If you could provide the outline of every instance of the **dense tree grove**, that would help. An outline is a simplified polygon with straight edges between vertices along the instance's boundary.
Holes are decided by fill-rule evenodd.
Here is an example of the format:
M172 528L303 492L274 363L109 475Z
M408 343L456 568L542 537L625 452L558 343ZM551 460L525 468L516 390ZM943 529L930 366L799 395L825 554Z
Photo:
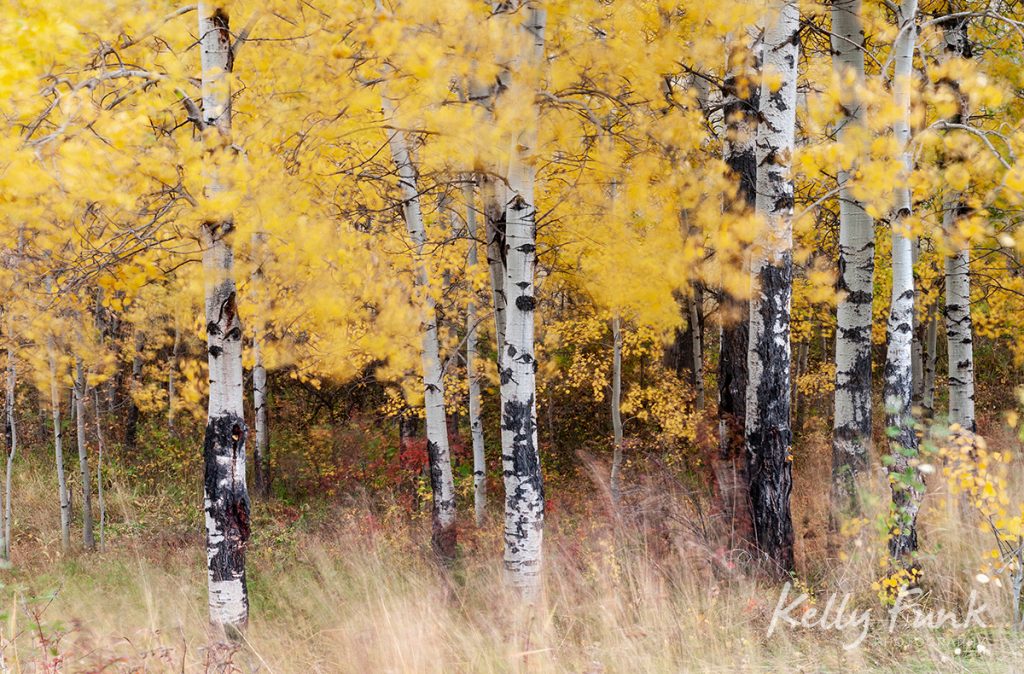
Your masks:
M0 555L19 562L18 471L47 455L63 556L119 546L103 496L117 484L165 480L188 485L205 522L209 620L229 636L243 635L251 614L246 558L259 553L259 511L319 499L398 505L411 520L430 519L423 540L442 573L458 574L467 532L501 532L505 581L526 607L541 601L551 545L545 522L585 485L623 531L640 521L652 475L683 485L722 566L772 585L799 573L808 535L822 538L829 559L847 559L851 530L874 517L884 536L884 587L914 585L932 558L919 518L940 466L977 502L1011 574L1020 570L1020 522L1009 486L988 476L983 437L1016 424L1013 397L1024 359L1024 7L1010 0L723 0L716 2L553 0L254 0L8 1L0 11L0 297L6 432ZM800 467L823 442L829 467L809 485ZM792 499L803 489L828 513L818 525ZM964 450L938 460L939 434Z

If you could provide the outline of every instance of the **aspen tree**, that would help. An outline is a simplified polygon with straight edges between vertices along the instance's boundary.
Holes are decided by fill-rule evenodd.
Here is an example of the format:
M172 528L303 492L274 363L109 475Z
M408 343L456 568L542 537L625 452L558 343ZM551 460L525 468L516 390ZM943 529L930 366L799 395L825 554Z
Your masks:
M746 400L746 442L750 457L750 488L756 545L767 572L782 577L793 568L793 532L790 508L792 481L790 410L790 315L792 291L792 221L794 213L794 191L791 164L795 144L796 96L799 14L796 1L774 3L764 37L764 70L779 78L777 89L766 76L760 91L760 119L756 136L757 180L756 208L769 223L761 244L762 252L754 257L751 271L755 290L751 301L748 359L749 377Z
M205 221L201 226L209 380L209 403L204 445L204 505L207 535L207 556L210 620L231 632L245 628L249 606L246 582L245 555L250 533L250 504L246 484L246 439L248 430L244 419L242 353L242 323L238 314L233 252L229 238L234 226L231 215ZM198 5L198 23L202 73L202 131L208 146L205 188L210 197L227 191L228 186L216 163L231 151L231 75L234 59L228 12L215 2L201 1Z
M842 293L837 309L836 350L835 354L836 370L832 455L833 501L843 509L857 509L856 477L867 469L871 446L872 423L871 394L871 336L874 271L874 222L849 186L851 169L841 168L838 173L839 193L839 289ZM839 78L844 116L837 132L839 142L856 142L859 136L867 133L865 104L861 101L860 92L865 82L865 35L861 17L862 0L832 0L832 33L833 67Z
M912 241L905 230L905 220L911 215L912 199L907 181L913 168L910 147L910 111L916 29L917 0L902 0L897 15L898 34L894 46L894 60L893 93L901 115L893 125L893 131L902 153L903 183L897 188L892 220L892 295L887 329L888 339L885 368L884 397L887 425L890 429L890 452L892 459L889 468L895 522L889 541L890 552L894 558L901 559L917 549L916 520L921 497L918 487L901 478L910 470L909 456L917 451L918 445L912 414L912 348L914 317L914 286Z
M432 510L432 544L435 552L444 564L454 561L457 540L455 497L446 417L444 385L435 301L432 295L425 254L426 234L415 167L412 161L407 137L402 129L394 128L387 131L393 160L397 170L402 198L402 212L417 260L415 271L415 283L422 296L421 340L422 344L421 361L425 411L429 472L433 499ZM382 99L385 116L389 121L394 119L394 104L384 95Z
M506 273L504 288L506 307L505 350L500 362L502 453L505 489L504 560L509 581L529 602L539 593L543 534L544 496L537 436L536 399L536 369L534 332L537 301L535 284L537 207L535 195L536 168L533 163L537 144L537 113L534 102L534 87L524 82L521 71L504 96L503 105L520 105L524 127L514 134L507 177L508 187L505 215L506 237L505 245ZM510 13L513 23L510 38L520 45L520 62L524 67L538 72L544 57L546 13L539 5L531 2L516 7L525 11ZM522 15L526 23L516 21Z

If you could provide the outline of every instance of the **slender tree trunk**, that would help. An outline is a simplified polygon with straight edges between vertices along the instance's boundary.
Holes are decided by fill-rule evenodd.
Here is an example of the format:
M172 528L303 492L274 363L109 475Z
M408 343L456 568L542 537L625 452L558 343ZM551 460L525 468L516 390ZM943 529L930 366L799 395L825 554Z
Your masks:
M920 237L914 236L912 240L911 248L912 252L912 266L914 293L914 308L912 330L911 364L912 370L912 395L911 399L912 409L921 407L923 398L924 382L924 363L923 342L924 332L917 309L921 302L920 279L917 271L920 257L921 247Z
M621 413L622 365L622 344L621 321L619 316L615 315L612 320L613 350L612 382L611 397L611 411L613 431L613 456L610 481L610 488L613 504L617 506L621 501L621 468L623 460L623 433Z
M533 163L537 140L537 123L533 85L514 80L506 99L529 107L532 111L520 132L513 138L508 178L508 200L505 213L506 233L505 249L507 264L504 291L508 303L505 352L500 362L502 414L502 458L505 488L504 559L508 580L528 602L539 593L543 538L544 496L537 435L536 410L536 362L534 346L534 312L537 305L535 281L537 208L535 198L536 170ZM522 42L522 59L539 68L543 59L546 15L543 9L527 3L526 24L514 28L515 40Z
M125 428L125 444L126 448L134 450L137 446L138 425L140 413L135 397L141 385L142 375L142 353L145 343L144 334L136 328L134 339L134 348L129 385L128 411Z
M58 381L56 345L54 338L51 334L48 338L48 349L50 376L50 398L53 429L54 447L60 514L62 548L66 553L70 548L70 512L71 506L64 469L63 440L60 406L61 402L60 389Z
M857 476L866 471L872 444L871 363L871 339L874 257L874 222L849 187L850 172L840 169L838 176L840 192L839 288L842 293L837 310L836 353L836 371L833 439L832 498L834 506L853 512L859 511L856 484ZM839 142L849 142L865 131L867 110L856 94L865 81L864 51L865 37L861 18L862 0L832 0L832 31L833 67L843 80L842 89L845 117L838 131Z
M100 521L99 526L99 540L100 550L105 550L105 527L106 515L103 478L103 461L105 449L105 444L102 431L101 418L101 414L98 391L94 386L93 390L94 396L94 413L98 451L97 466L97 497Z
M781 76L781 86L776 90L767 82L762 83L756 147L758 172L756 206L769 222L761 253L753 260L752 273L755 290L751 301L748 361L749 377L746 406L746 443L751 456L751 498L757 546L766 571L781 578L793 569L793 532L790 508L792 481L790 410L790 314L792 291L792 222L794 207L794 191L790 162L795 146L795 126L799 12L795 0L774 4L780 10L764 33L764 68Z
M506 274L505 210L504 187L492 176L480 174L481 194L485 224L486 250L492 294L492 301L494 312L496 346L499 365L505 348L506 310L506 299L504 286Z
M750 500L749 459L746 450L745 433L749 315L749 302L741 301L723 291L721 313L721 345L718 376L719 408L719 449L714 468L729 534L729 548L751 545L755 540ZM756 204L757 168L755 146L759 101L759 83L761 63L761 39L759 35L747 35L751 42L748 55L734 52L725 82L726 96L724 103L725 134L724 159L738 184L737 197L730 207L740 211L752 211Z
M916 453L918 445L912 414L912 350L914 315L913 243L902 230L904 220L911 214L912 199L907 181L912 170L912 159L908 148L910 132L910 97L913 72L913 57L916 34L915 18L917 13L917 0L902 0L898 17L899 32L895 45L894 97L902 115L894 124L894 134L903 149L903 183L896 191L892 238L892 294L889 320L884 395L892 461L889 467L893 504L894 523L889 542L890 552L895 559L903 559L917 549L916 519L922 495L916 487L900 477L911 471L909 455Z
M970 250L965 248L945 260L946 305L945 317L946 324L949 389L949 420L951 424L958 424L963 428L972 432L976 430L974 403L974 374L972 321L970 303Z
M426 233L423 219L416 173L405 133L398 129L389 130L391 151L398 173L403 202L403 214L416 257L415 283L422 295L422 363L428 456L433 503L432 510L432 544L435 552L443 563L450 563L454 560L457 542L455 496L445 409L444 389L435 302L430 293L430 283L424 252ZM393 118L394 112L391 101L384 95L383 108L387 119Z
M231 216L221 220L205 222L202 226L203 261L209 378L209 403L204 445L204 505L206 524L210 621L231 635L243 629L247 623L249 606L246 581L245 556L250 533L250 503L246 483L246 439L248 432L244 417L244 391L242 361L242 324L237 309L233 251L228 238L235 227ZM198 5L199 41L202 66L203 128L217 130L205 135L211 153L231 153L231 106L230 75L233 64L229 18L225 10L215 2L200 1ZM214 165L205 174L207 194L213 195L226 191L228 184Z
M85 408L86 380L82 361L80 357L76 361L76 374L74 390L75 417L76 423L77 441L83 498L82 504L83 520L83 544L86 550L95 550L96 546L94 534L93 516L91 501L91 482L86 439L86 429Z
M702 294L701 289L694 284L693 295L687 301L689 321L691 326L692 350L692 372L695 391L695 406L697 410L703 410L705 406L705 400L701 314Z
M937 303L932 303L929 310L925 336L926 348L924 376L922 398L922 414L927 418L932 418L934 414L934 401L937 358L937 338L938 328Z
M793 417L793 424L794 432L800 432L802 428L803 397L800 391L799 382L801 376L805 375L808 369L809 346L809 342L800 342L797 346L796 358L794 366L794 377L792 383Z
M973 334L970 289L970 248L965 245L945 260L946 322L949 392L949 421L969 431L975 431ZM942 23L945 47L945 59L969 58L973 55L968 34L969 16L957 17L953 3L948 3L947 12L953 16ZM958 197L948 197L945 202L943 229L953 239L958 218L967 213L968 209ZM954 80L947 83L952 88L958 102L958 109L951 122L963 124L969 119L968 99Z
M5 408L6 418L6 434L8 450L6 460L5 477L3 533L4 539L2 552L4 561L10 561L12 528L12 503L13 463L16 455L18 440L16 424L15 403L17 372L16 354L13 344L13 321L9 316L8 320L9 330L9 338L12 342L8 349Z
M477 321L475 292L470 286L470 299L467 304L466 317L466 370L469 393L469 419L473 452L474 474L474 505L475 521L478 527L483 525L486 513L487 491L485 445L481 413L482 401L480 381L477 369ZM468 180L463 189L464 198L467 205L466 218L469 242L469 250L467 256L467 265L470 270L474 270L478 263L477 241L477 211L475 205L473 185Z
M257 492L263 500L269 499L271 486L270 474L268 414L266 397L267 387L267 374L263 362L263 356L260 341L262 337L262 330L260 334L254 335L253 346L254 364L252 373L253 381L253 396L255 424L254 473Z
M175 324L173 342L169 361L167 385L168 405L167 419L168 427L171 431L175 428L176 384L176 377L178 365L178 358L180 346L180 328Z

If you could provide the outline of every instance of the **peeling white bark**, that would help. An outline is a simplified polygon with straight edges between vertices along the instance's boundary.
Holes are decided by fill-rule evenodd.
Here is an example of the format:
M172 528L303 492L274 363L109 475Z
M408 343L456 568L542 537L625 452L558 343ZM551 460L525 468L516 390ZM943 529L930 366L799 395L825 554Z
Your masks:
M204 444L204 507L207 532L207 551L210 621L229 630L243 629L248 619L248 600L245 569L245 552L250 533L249 499L246 484L246 438L248 431L244 419L242 353L242 325L237 309L233 251L227 238L233 229L233 221L229 218L218 222L205 222L201 228L209 373L208 421ZM216 2L198 3L199 37L202 71L202 124L208 134L216 130L216 151L230 152L231 114L230 75L233 63L228 15ZM207 193L213 195L227 189L217 169L209 168L205 175Z
M793 569L793 533L790 509L792 481L791 447L790 318L792 291L792 220L794 212L794 188L790 164L795 146L796 99L799 17L798 4L793 1L771 3L771 22L764 34L764 70L782 76L777 91L765 80L760 92L760 119L756 137L757 183L756 209L766 219L767 229L761 242L761 252L752 259L752 278L755 290L751 300L748 363L749 377L746 400L746 441L751 460L751 500L758 553L768 572L781 576Z
M838 176L840 192L839 273L840 289L843 293L837 308L836 357L833 446L833 494L836 500L846 501L853 510L857 507L855 477L868 468L872 429L871 388L871 336L874 262L874 223L861 202L854 197L849 187L849 172L841 169ZM833 66L843 82L841 91L845 117L837 131L838 141L847 142L866 126L866 110L857 90L865 82L864 31L861 19L862 0L832 0L832 32ZM845 85L852 76L852 86Z
M445 563L454 559L456 539L455 521L456 515L454 484L448 439L447 423L435 301L430 292L431 286L424 254L426 236L416 172L405 133L399 129L390 129L388 133L392 157L397 170L403 202L403 214L416 257L415 282L422 296L422 363L427 443L433 503L433 549ZM382 101L385 118L392 119L394 115L393 103L384 95Z
M536 363L534 345L534 312L537 305L535 281L536 257L536 216L534 155L537 142L537 119L531 86L518 93L528 100L513 100L512 90L506 94L507 102L529 106L532 111L525 125L513 139L508 172L508 196L505 213L506 232L505 257L507 263L504 290L507 306L504 354L500 362L502 413L502 458L505 488L504 560L508 581L529 602L536 597L540 588L544 511L544 495L537 438L536 397ZM515 24L513 38L521 43L521 59L537 66L543 61L546 15L543 9L527 3L525 11L512 16L524 16L525 24Z

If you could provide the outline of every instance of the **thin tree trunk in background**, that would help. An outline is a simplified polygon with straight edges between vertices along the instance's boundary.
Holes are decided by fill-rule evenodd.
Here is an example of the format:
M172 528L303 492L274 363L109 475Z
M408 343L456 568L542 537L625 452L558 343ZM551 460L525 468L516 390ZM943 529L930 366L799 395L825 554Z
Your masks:
M872 442L872 400L871 334L874 262L874 223L861 202L854 197L849 186L850 171L840 170L838 176L840 192L839 289L843 293L838 303L835 359L836 369L832 450L832 501L834 506L852 512L859 512L856 477L867 470ZM841 77L841 90L845 116L837 133L840 142L848 142L866 127L866 110L857 93L865 81L864 31L861 19L862 0L832 0L832 30L833 68Z
M142 353L145 343L145 338L142 332L136 329L134 340L134 348L129 385L129 405L125 429L125 446L129 449L137 449L138 424L140 413L135 397L141 385L142 373Z
M760 562L771 576L784 577L793 569L793 531L790 507L792 485L790 371L790 314L792 291L792 221L794 209L794 189L790 164L795 145L795 127L799 13L795 0L773 4L779 10L764 34L764 68L782 77L778 90L763 81L760 94L760 120L757 133L757 210L764 215L768 223L763 252L754 258L751 271L755 290L751 301L748 358L749 376L746 405L746 440L751 459L751 501Z
M884 392L887 425L890 429L890 453L892 460L889 468L895 523L889 539L890 554L900 561L917 549L916 520L922 496L918 489L899 477L910 472L910 458L906 455L916 453L918 445L912 413L912 350L914 315L913 243L901 230L904 220L911 214L912 200L907 180L912 169L912 158L908 147L910 134L910 100L913 72L913 59L916 31L917 0L902 0L897 20L900 31L894 46L894 94L901 116L894 124L894 134L903 151L903 183L896 190L892 238L892 294L889 320Z
M71 507L65 474L64 465L60 406L61 402L60 389L58 382L56 345L54 338L51 334L48 338L48 350L50 382L50 399L53 428L54 447L60 514L62 548L66 553L70 548L70 511ZM48 290L51 283L47 280Z
M793 427L797 433L802 429L802 409L803 397L800 392L799 381L801 377L806 374L808 368L809 342L800 342L797 346L797 350L794 371L794 376L792 384L793 416Z
M468 382L469 402L469 420L473 453L474 513L477 527L483 526L486 513L487 491L485 446L481 413L482 401L480 381L477 369L477 321L475 291L470 285L470 299L467 304L466 315L466 374ZM471 271L476 269L478 263L477 240L477 212L475 204L473 184L467 181L463 188L463 193L467 208L466 212L467 232L469 240L469 249L467 255L467 267Z
M753 544L755 540L750 500L749 459L746 451L745 432L749 315L749 302L740 301L723 290L721 313L721 344L718 375L719 448L714 468L729 534L728 542L730 549ZM737 183L737 194L734 202L726 206L742 212L754 211L756 203L757 168L755 146L760 91L761 39L759 35L747 35L750 45L731 50L725 83L725 99L723 109L725 124L724 159Z
M94 386L93 390L94 396L94 412L98 450L97 467L97 496L100 522L99 523L99 543L101 552L105 547L105 527L106 515L103 480L103 460L105 449L105 444L102 432L101 419L101 414L98 391Z
M912 408L921 408L923 397L924 375L924 361L923 344L924 330L917 310L921 302L920 281L917 270L920 257L921 245L920 237L915 236L912 240L912 268L914 291L914 308L912 330L912 357L911 361L912 373L912 395L911 400Z
M82 506L83 518L83 544L86 550L95 550L96 546L95 540L91 499L91 482L86 439L85 401L86 387L85 374L81 358L77 358L74 391L76 434L83 498Z
M12 500L13 464L17 449L17 434L15 410L15 403L17 372L16 353L12 343L8 348L8 357L6 379L6 395L5 404L7 451L5 471L5 486L3 510L3 534L4 538L2 551L4 561L10 561L11 550L12 520ZM8 315L9 339L13 340L13 321Z
M925 332L926 352L924 362L924 371L922 401L922 413L925 418L931 419L934 415L934 401L936 374L937 354L938 314L936 301L929 308L928 318Z
M613 351L612 381L611 398L611 411L613 431L613 456L610 480L610 488L613 504L617 506L621 501L621 468L623 460L623 433L621 413L622 365L622 338L620 317L617 315L612 319Z
M167 385L168 404L167 421L169 430L173 430L175 426L176 386L177 363L180 345L180 328L175 324L173 342L169 361Z
M945 309L949 387L949 422L972 432L976 430L974 402L974 373L972 321L970 303L970 250L965 248L945 260L946 305Z
M432 296L424 250L426 237L416 173L405 133L397 128L388 131L393 160L397 169L402 197L402 210L417 259L415 273L415 283L422 295L422 364L428 457L433 500L432 515L432 544L435 552L443 563L451 563L455 557L457 541L455 495L448 436L444 389L435 301ZM382 98L386 119L394 119L394 110L392 103L385 94Z
M537 435L536 410L536 368L534 336L536 299L536 233L535 168L532 162L536 151L538 122L533 85L514 80L504 99L531 110L523 127L513 138L508 176L508 199L505 212L507 265L504 289L507 306L506 346L500 364L502 415L502 458L505 492L504 560L508 581L529 602L539 594L544 520L544 496ZM545 11L532 4L526 4L525 24L514 24L510 38L521 44L519 58L538 69L543 61L546 18ZM509 15L513 21L524 13Z
M974 375L973 330L970 289L970 247L966 245L945 259L946 323L949 390L949 422L972 432L976 430L974 395ZM972 57L972 50L968 34L969 16L954 17L942 22L944 41L944 60ZM948 237L955 238L958 219L967 213L968 209L961 199L950 196L945 200L943 227ZM967 96L960 90L959 83L950 80L947 85L952 88L958 104L956 113L950 121L956 124L967 124L970 115ZM957 14L950 2L947 6L947 14Z
M204 444L204 503L207 537L207 556L210 621L231 635L243 629L247 623L249 606L245 565L246 546L250 536L250 503L246 483L246 439L248 432L244 417L244 387L242 361L242 342L243 328L237 308L233 250L227 238L234 229L233 220L228 216L221 220L204 222L201 228L209 379L209 402ZM213 2L199 1L198 6L199 41L202 69L202 126L218 133L205 135L211 153L231 153L231 104L230 75L233 64L229 18L225 10ZM224 192L229 188L216 166L211 164L205 171L206 193L212 195Z
M702 293L699 287L693 285L693 294L687 301L689 321L691 326L692 352L692 362L691 362L693 381L695 389L695 406L697 410L703 410L705 406L705 398L701 315Z
M505 348L506 313L505 278L506 274L505 213L504 185L500 184L493 176L480 174L481 197L485 226L486 250L491 286L495 326L495 336L498 362L500 367Z
M254 363L252 375L253 379L252 383L255 424L254 473L257 492L263 500L269 499L271 487L269 464L269 440L268 415L266 395L267 389L267 374L263 362L262 350L260 344L262 330L259 335L254 335L253 346Z

